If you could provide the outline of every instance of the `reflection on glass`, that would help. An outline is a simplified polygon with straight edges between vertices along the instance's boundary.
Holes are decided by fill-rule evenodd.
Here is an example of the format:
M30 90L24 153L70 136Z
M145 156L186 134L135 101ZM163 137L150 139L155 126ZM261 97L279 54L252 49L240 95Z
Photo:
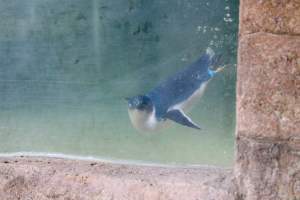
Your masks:
M56 152L75 155L89 156L172 164L213 164L225 166L231 165L233 157L233 136L235 124L235 96L236 46L238 15L238 1L166 0L114 0L42 0L10 0L0 1L0 153L25 151L36 152ZM126 97L130 97L148 92L168 77L192 63L200 57L209 46L220 56L223 63L228 65L210 81L203 96L187 115L201 126L201 131L173 123L169 126L152 134L142 134L133 127L128 116Z

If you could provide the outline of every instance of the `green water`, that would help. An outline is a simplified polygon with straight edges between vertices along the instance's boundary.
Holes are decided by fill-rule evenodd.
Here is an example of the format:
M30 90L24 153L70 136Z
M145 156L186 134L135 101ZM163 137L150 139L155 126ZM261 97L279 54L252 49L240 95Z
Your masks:
M235 121L235 95L238 4L237 0L228 1L220 0L209 1L197 0L89 0L0 0L0 153L23 152L61 153L68 155L93 156L99 158L107 158L169 164L210 164L230 167L233 161L233 148ZM230 65L210 82L204 96L189 114L194 121L204 128L200 131L191 129L175 124L153 135L139 133L131 125L127 112L127 104L123 98L145 93L155 86L162 80L197 59L209 45L218 53L223 54L223 62Z

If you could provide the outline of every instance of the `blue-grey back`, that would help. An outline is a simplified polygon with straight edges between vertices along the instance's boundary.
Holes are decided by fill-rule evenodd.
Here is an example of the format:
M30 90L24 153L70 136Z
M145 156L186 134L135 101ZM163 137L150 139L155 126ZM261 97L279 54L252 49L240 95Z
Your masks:
M209 80L211 76L208 71L208 70L212 63L213 58L212 58L207 53L203 55L195 62L182 70L178 72L161 83L147 94L146 94L152 101L156 108L156 116L159 118L163 118L169 107L177 104L182 102L192 95L201 85L203 83Z

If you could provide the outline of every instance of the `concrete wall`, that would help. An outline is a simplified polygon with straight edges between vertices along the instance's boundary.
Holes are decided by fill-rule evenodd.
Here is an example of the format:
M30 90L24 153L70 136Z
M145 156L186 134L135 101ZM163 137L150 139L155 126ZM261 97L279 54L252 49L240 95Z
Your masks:
M290 200L300 200L300 194L300 0L242 0L240 7L240 27L237 94L237 107L236 158L235 173L239 190L237 199L250 200L275 200L279 199Z

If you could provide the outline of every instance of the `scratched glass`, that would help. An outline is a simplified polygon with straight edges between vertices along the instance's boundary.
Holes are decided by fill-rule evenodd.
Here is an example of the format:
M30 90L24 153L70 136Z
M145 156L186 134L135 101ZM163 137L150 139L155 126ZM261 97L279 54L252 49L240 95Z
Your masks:
M233 142L235 122L235 92L238 13L238 0L184 0L113 0L0 0L0 153L32 152L45 154L52 153L129 161L165 164L202 164L231 166L233 158ZM166 78L199 58L208 46L218 54L222 54L221 61L228 66L211 80L203 96L188 114L194 121L202 127L200 131L173 123L154 134L139 133L132 125L128 115L126 97L130 97L148 92Z

